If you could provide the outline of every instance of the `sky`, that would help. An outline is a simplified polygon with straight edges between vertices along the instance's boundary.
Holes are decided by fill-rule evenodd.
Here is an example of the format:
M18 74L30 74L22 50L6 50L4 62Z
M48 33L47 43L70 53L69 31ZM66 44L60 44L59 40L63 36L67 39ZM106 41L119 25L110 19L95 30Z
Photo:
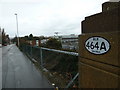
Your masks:
M51 36L55 35L55 32L58 32L59 35L61 35L77 34L77 35L81 34L81 20L82 22L85 18L85 17L98 13L102 11L102 3L103 3L109 0L0 0L0 27L4 28L6 33L9 34L10 37L14 37L17 33L16 20L16 16L13 14L17 13L18 19L18 26L19 36L24 36L28 35L32 33L35 36L43 36L41 35L47 36Z

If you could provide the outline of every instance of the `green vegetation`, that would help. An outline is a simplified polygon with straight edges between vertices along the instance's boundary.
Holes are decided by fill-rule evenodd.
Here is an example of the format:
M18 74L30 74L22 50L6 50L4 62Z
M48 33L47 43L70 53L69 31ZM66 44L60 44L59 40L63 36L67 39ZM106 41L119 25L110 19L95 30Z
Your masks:
M4 28L2 30L0 27L0 32L2 32L2 45L6 45L10 43L10 39L8 34L5 33Z
M43 67L48 70L44 70L44 69L42 70L40 66L41 62L41 53L39 48L32 47L32 48L29 46L27 46L27 47L23 45L22 47L21 45L21 50L25 52L27 55L31 56L31 50L32 52L32 58L33 58L38 62L35 62L36 67L43 72L51 83L55 83L56 85L57 86L61 88L65 88L70 81L78 72L78 57L76 56L69 55L61 53L55 52L44 50L42 50ZM78 86L78 79L76 79L74 83L70 86L73 87L73 85Z
M61 53L55 52L44 50L42 50L43 68L44 66L45 70L40 68L41 60L41 54L40 49L35 47L31 47L31 46L26 44L27 43L23 43L24 42L28 41L29 40L34 40L39 38L40 40L44 39L48 39L45 43L40 46L53 49L62 50L62 48L61 41L55 38L36 37L34 37L31 33L29 36L21 37L21 41L23 44L21 44L20 49L24 52L29 56L30 56L36 60L38 62L34 62L37 68L43 72L49 80L51 83L55 83L56 85L57 86L61 88L65 88L71 80L78 72L78 57L76 56L69 55ZM73 87L73 85L78 86L78 79L76 79L76 80L71 87ZM66 50L69 51L73 51L71 50ZM25 46L27 45L27 47Z
M55 38L50 38L46 43L44 46L49 48L60 49L62 48L61 42L57 39Z
M44 50L43 53L43 59L45 64L44 65L44 66L51 74L53 78L52 77L52 81L51 78L49 78L51 82L55 82L56 85L63 88L67 86L67 85L73 77L77 74L78 70L78 58L77 56L73 56L65 54L54 52ZM78 82L77 81L73 83L77 84L75 85L78 85Z

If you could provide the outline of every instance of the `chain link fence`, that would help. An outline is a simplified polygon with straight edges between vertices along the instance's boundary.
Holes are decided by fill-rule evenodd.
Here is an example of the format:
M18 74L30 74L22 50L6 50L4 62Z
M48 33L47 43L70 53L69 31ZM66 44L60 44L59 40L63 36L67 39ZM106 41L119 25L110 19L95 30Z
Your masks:
M79 76L78 69L78 53L72 52L70 52L58 50L46 48L33 46L27 45L20 45L20 47L21 51L25 53L27 56L31 58L31 60L35 62L37 67L41 68L41 69L47 77L51 83L56 84L54 85L60 88L78 88L78 74Z

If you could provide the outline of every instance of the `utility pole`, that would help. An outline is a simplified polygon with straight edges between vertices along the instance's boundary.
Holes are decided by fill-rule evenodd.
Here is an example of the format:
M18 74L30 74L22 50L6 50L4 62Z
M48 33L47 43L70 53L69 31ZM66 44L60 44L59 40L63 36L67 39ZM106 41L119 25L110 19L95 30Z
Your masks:
M16 17L16 22L17 30L17 34L18 44L18 48L20 44L19 40L19 36L18 27L18 20L17 13L15 13Z

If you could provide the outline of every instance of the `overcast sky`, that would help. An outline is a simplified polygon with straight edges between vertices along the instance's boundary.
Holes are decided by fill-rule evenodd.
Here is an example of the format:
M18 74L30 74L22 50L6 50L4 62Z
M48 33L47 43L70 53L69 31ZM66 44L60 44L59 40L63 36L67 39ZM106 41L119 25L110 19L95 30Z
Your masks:
M59 32L59 35L78 34L82 33L81 32L81 21L87 16L89 16L93 14L98 13L102 11L102 3L103 3L109 0L0 0L0 26L3 28L5 28L6 33L10 35L12 37L14 37L17 31L16 28L16 18L14 14L17 13L18 15L19 33L20 36L23 36L28 35L32 33L35 36L39 36L43 35L46 36L50 36L54 35L55 32Z

